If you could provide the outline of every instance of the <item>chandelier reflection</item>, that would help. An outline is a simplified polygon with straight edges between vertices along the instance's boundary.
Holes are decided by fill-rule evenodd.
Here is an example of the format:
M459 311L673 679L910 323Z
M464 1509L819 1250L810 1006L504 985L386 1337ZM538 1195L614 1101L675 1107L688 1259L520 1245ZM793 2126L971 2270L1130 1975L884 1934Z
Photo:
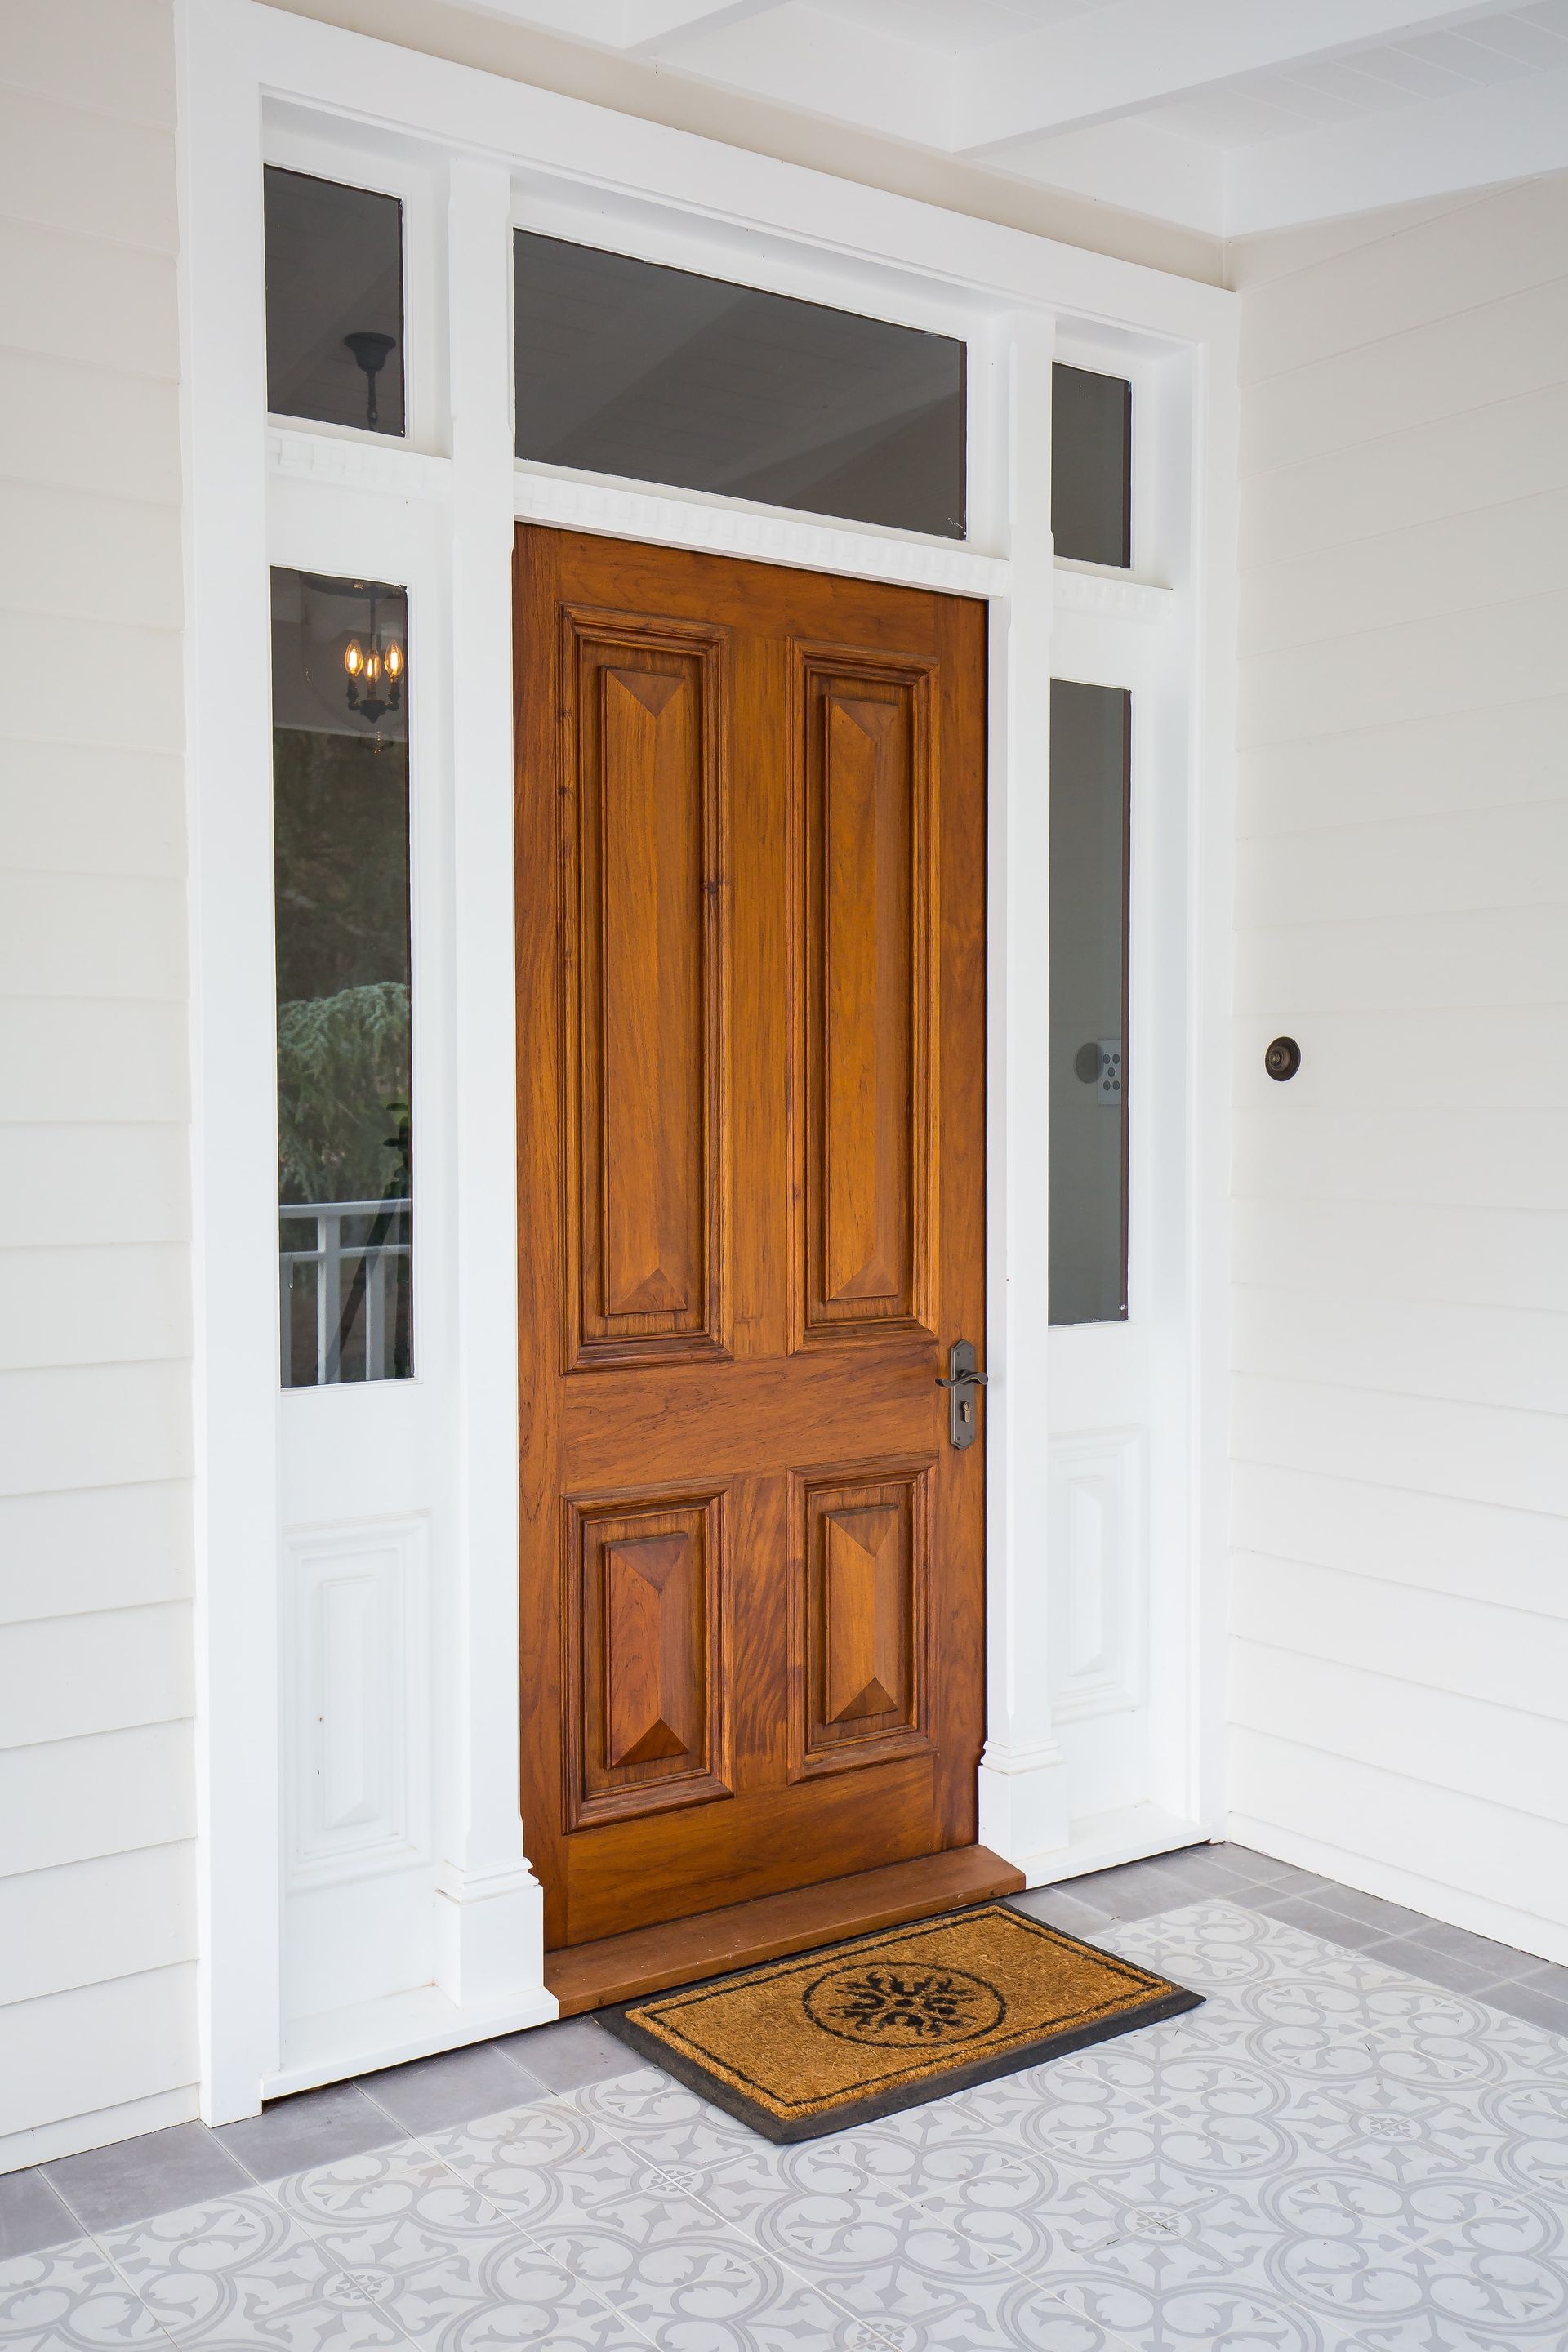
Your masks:
M370 580L301 573L300 617L304 673L316 706L328 717L333 731L369 736L376 750L405 739L409 689L407 591L396 584Z
M342 662L346 679L346 706L374 729L385 716L400 709L406 653L397 635L378 625L378 600L373 594L370 604L370 625L364 640L351 635L343 649Z

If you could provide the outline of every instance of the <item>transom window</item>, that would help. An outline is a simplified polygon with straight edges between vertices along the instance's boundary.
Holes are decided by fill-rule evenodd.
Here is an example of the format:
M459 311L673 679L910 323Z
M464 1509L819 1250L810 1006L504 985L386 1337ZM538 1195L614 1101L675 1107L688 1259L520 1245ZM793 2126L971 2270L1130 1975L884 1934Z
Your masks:
M965 348L962 341L521 230L515 236L516 445L518 457L951 538L965 536Z

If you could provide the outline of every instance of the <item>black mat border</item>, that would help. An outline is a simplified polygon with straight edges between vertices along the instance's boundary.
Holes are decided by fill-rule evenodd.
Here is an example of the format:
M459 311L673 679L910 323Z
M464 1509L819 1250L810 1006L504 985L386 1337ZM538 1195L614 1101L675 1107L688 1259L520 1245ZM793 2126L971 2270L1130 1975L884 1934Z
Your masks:
M1161 1978L1169 1990L1111 2016L1050 2034L1022 2047L810 2115L782 2119L632 2021L627 2011L669 1995L772 1970L783 1961L807 1961L881 1941L891 1928L835 1942L637 1996L633 2000L592 2012L598 2022L639 2055L773 2145L789 2145L826 2137L940 2099L1189 2011L1204 2004L1205 1997ZM1156 1977L1124 1955L1110 1952L1019 1910L1013 1915L1062 1946ZM1015 1907L994 1898L898 1925L906 1928L931 1930L986 1909Z

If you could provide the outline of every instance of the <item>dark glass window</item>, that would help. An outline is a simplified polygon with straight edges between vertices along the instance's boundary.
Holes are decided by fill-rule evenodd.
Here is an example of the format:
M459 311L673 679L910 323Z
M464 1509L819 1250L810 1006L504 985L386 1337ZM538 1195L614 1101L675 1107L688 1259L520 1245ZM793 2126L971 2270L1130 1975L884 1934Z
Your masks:
M959 539L964 535L964 346L959 341L521 231L515 236L516 449L521 457Z
M398 199L269 165L265 172L266 296L268 408L272 413L402 435L405 431L402 206Z
M411 1302L412 1234L407 613L405 591L393 585L278 569L272 575L274 799L282 1381L287 1387L406 1377L412 1372Z
M1131 562L1131 385L1128 381L1058 362L1053 369L1052 430L1052 526L1058 557L1125 569Z
M1121 1320L1127 1312L1128 1160L1128 962L1131 696L1124 690L1057 681L1052 686L1049 843L1049 1320L1054 1325Z

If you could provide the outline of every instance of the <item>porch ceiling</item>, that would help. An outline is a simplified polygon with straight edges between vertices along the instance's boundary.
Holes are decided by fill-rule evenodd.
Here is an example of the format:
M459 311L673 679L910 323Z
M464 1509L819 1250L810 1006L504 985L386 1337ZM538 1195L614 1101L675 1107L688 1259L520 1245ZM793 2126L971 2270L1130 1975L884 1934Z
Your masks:
M1214 235L1239 236L1568 167L1568 0L467 0L469 5L679 73Z

